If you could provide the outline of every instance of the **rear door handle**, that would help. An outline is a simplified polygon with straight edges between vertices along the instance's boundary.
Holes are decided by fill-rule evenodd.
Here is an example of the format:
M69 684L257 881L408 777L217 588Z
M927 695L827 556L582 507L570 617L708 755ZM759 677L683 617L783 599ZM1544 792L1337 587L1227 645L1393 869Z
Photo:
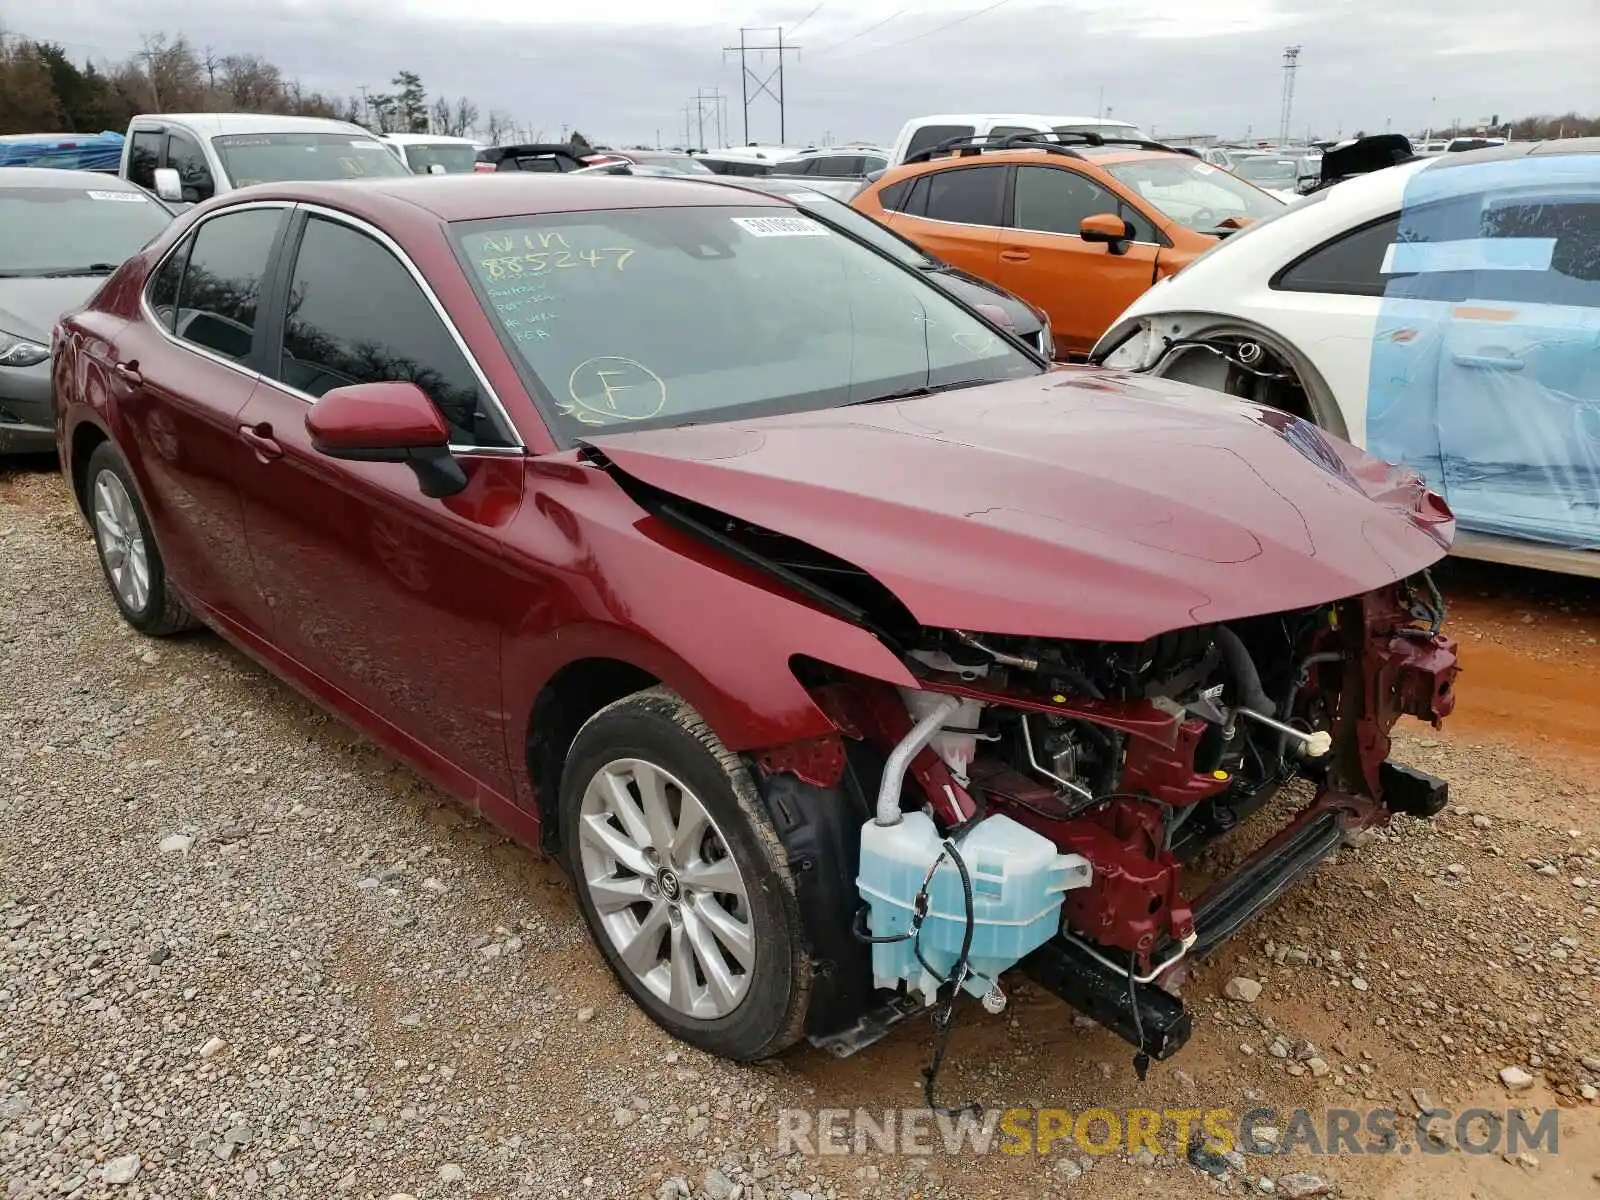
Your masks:
M253 426L240 426L238 430L240 438L253 448L258 458L264 462L282 457L283 450L280 444L273 438L270 424L262 423Z
M123 381L134 386L143 385L143 378L138 368L137 362L118 362L112 364L113 371Z
M1025 262L1031 260L1031 255L1028 251L1020 250L1008 249L1000 251L999 258L1005 261L1012 262Z
M1511 357L1459 354L1453 355L1453 361L1459 366L1467 368L1514 371L1521 371L1525 365L1522 359Z

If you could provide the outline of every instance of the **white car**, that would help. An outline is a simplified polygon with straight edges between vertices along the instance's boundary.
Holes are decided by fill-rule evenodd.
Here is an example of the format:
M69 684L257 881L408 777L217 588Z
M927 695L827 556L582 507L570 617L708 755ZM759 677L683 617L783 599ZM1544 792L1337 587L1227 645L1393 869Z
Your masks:
M472 139L444 135L395 133L377 135L380 140L389 145L414 174L472 173L475 169L476 156L482 145Z
M141 114L130 120L119 175L171 203L192 204L255 183L404 176L409 171L389 146L358 126L330 119L270 115L227 113L191 113L183 114Z
M1419 470L1457 513L1459 553L1600 577L1600 138L1511 145L1404 162L1327 187L1234 235L1137 298L1094 347L1090 362L1182 380L1252 399L1300 416L1384 458Z

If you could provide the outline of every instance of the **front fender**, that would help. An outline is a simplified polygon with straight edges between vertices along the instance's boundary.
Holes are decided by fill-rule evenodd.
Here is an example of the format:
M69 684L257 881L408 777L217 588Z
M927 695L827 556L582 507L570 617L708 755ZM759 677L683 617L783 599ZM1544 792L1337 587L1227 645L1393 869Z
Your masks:
M753 749L823 735L835 729L794 674L790 662L799 655L908 687L915 682L903 662L872 634L797 599L772 580L645 514L604 472L585 465L544 462L533 470L531 502L524 506L507 537L515 560L529 565L528 595L538 597L503 647L506 712L525 723L542 689L561 668L584 659L609 659L633 665L684 695L731 750Z

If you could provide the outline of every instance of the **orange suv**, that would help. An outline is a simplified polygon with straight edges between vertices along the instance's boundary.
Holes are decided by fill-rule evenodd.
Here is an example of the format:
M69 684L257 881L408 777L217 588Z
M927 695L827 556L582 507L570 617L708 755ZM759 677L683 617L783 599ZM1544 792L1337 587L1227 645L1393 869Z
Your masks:
M912 156L861 191L850 203L932 254L1034 303L1049 314L1058 357L1084 356L1125 307L1160 278L1174 273L1229 233L1284 209L1281 200L1194 156L1151 141L1103 138L1094 134L1020 134L1001 139L957 138Z

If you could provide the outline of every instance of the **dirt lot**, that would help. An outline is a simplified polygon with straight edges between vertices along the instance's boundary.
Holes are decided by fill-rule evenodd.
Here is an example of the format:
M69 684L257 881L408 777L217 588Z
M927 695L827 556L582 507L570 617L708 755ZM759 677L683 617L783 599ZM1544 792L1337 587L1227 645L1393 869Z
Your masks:
M916 1107L932 1036L922 1021L842 1063L805 1048L758 1067L734 1068L670 1042L625 999L592 949L558 870L459 812L426 785L208 634L154 645L127 632L103 592L91 545L57 476L39 468L0 474L0 892L0 1184L5 1196L316 1197L828 1197L1319 1195L1405 1199L1600 1196L1600 936L1600 824L1594 775L1600 760L1600 585L1453 562L1441 574L1465 662L1458 713L1443 732L1407 726L1396 756L1452 780L1453 807L1430 825L1405 819L1342 855L1200 971L1186 987L1197 1031L1183 1054L1137 1081L1128 1047L1024 984L1003 1017L963 1011L942 1081L943 1096L1005 1107L1276 1110L1289 1142L1292 1110L1398 1108L1403 1136L1416 1107L1557 1110L1560 1144L1509 1162L1499 1153L1291 1154L1224 1162L1225 1181L1171 1155L1024 1154L812 1157L775 1154L778 1109ZM1223 998L1235 977L1262 984L1254 1002ZM1526 1090L1509 1091L1499 1076L1509 1066L1527 1072Z

